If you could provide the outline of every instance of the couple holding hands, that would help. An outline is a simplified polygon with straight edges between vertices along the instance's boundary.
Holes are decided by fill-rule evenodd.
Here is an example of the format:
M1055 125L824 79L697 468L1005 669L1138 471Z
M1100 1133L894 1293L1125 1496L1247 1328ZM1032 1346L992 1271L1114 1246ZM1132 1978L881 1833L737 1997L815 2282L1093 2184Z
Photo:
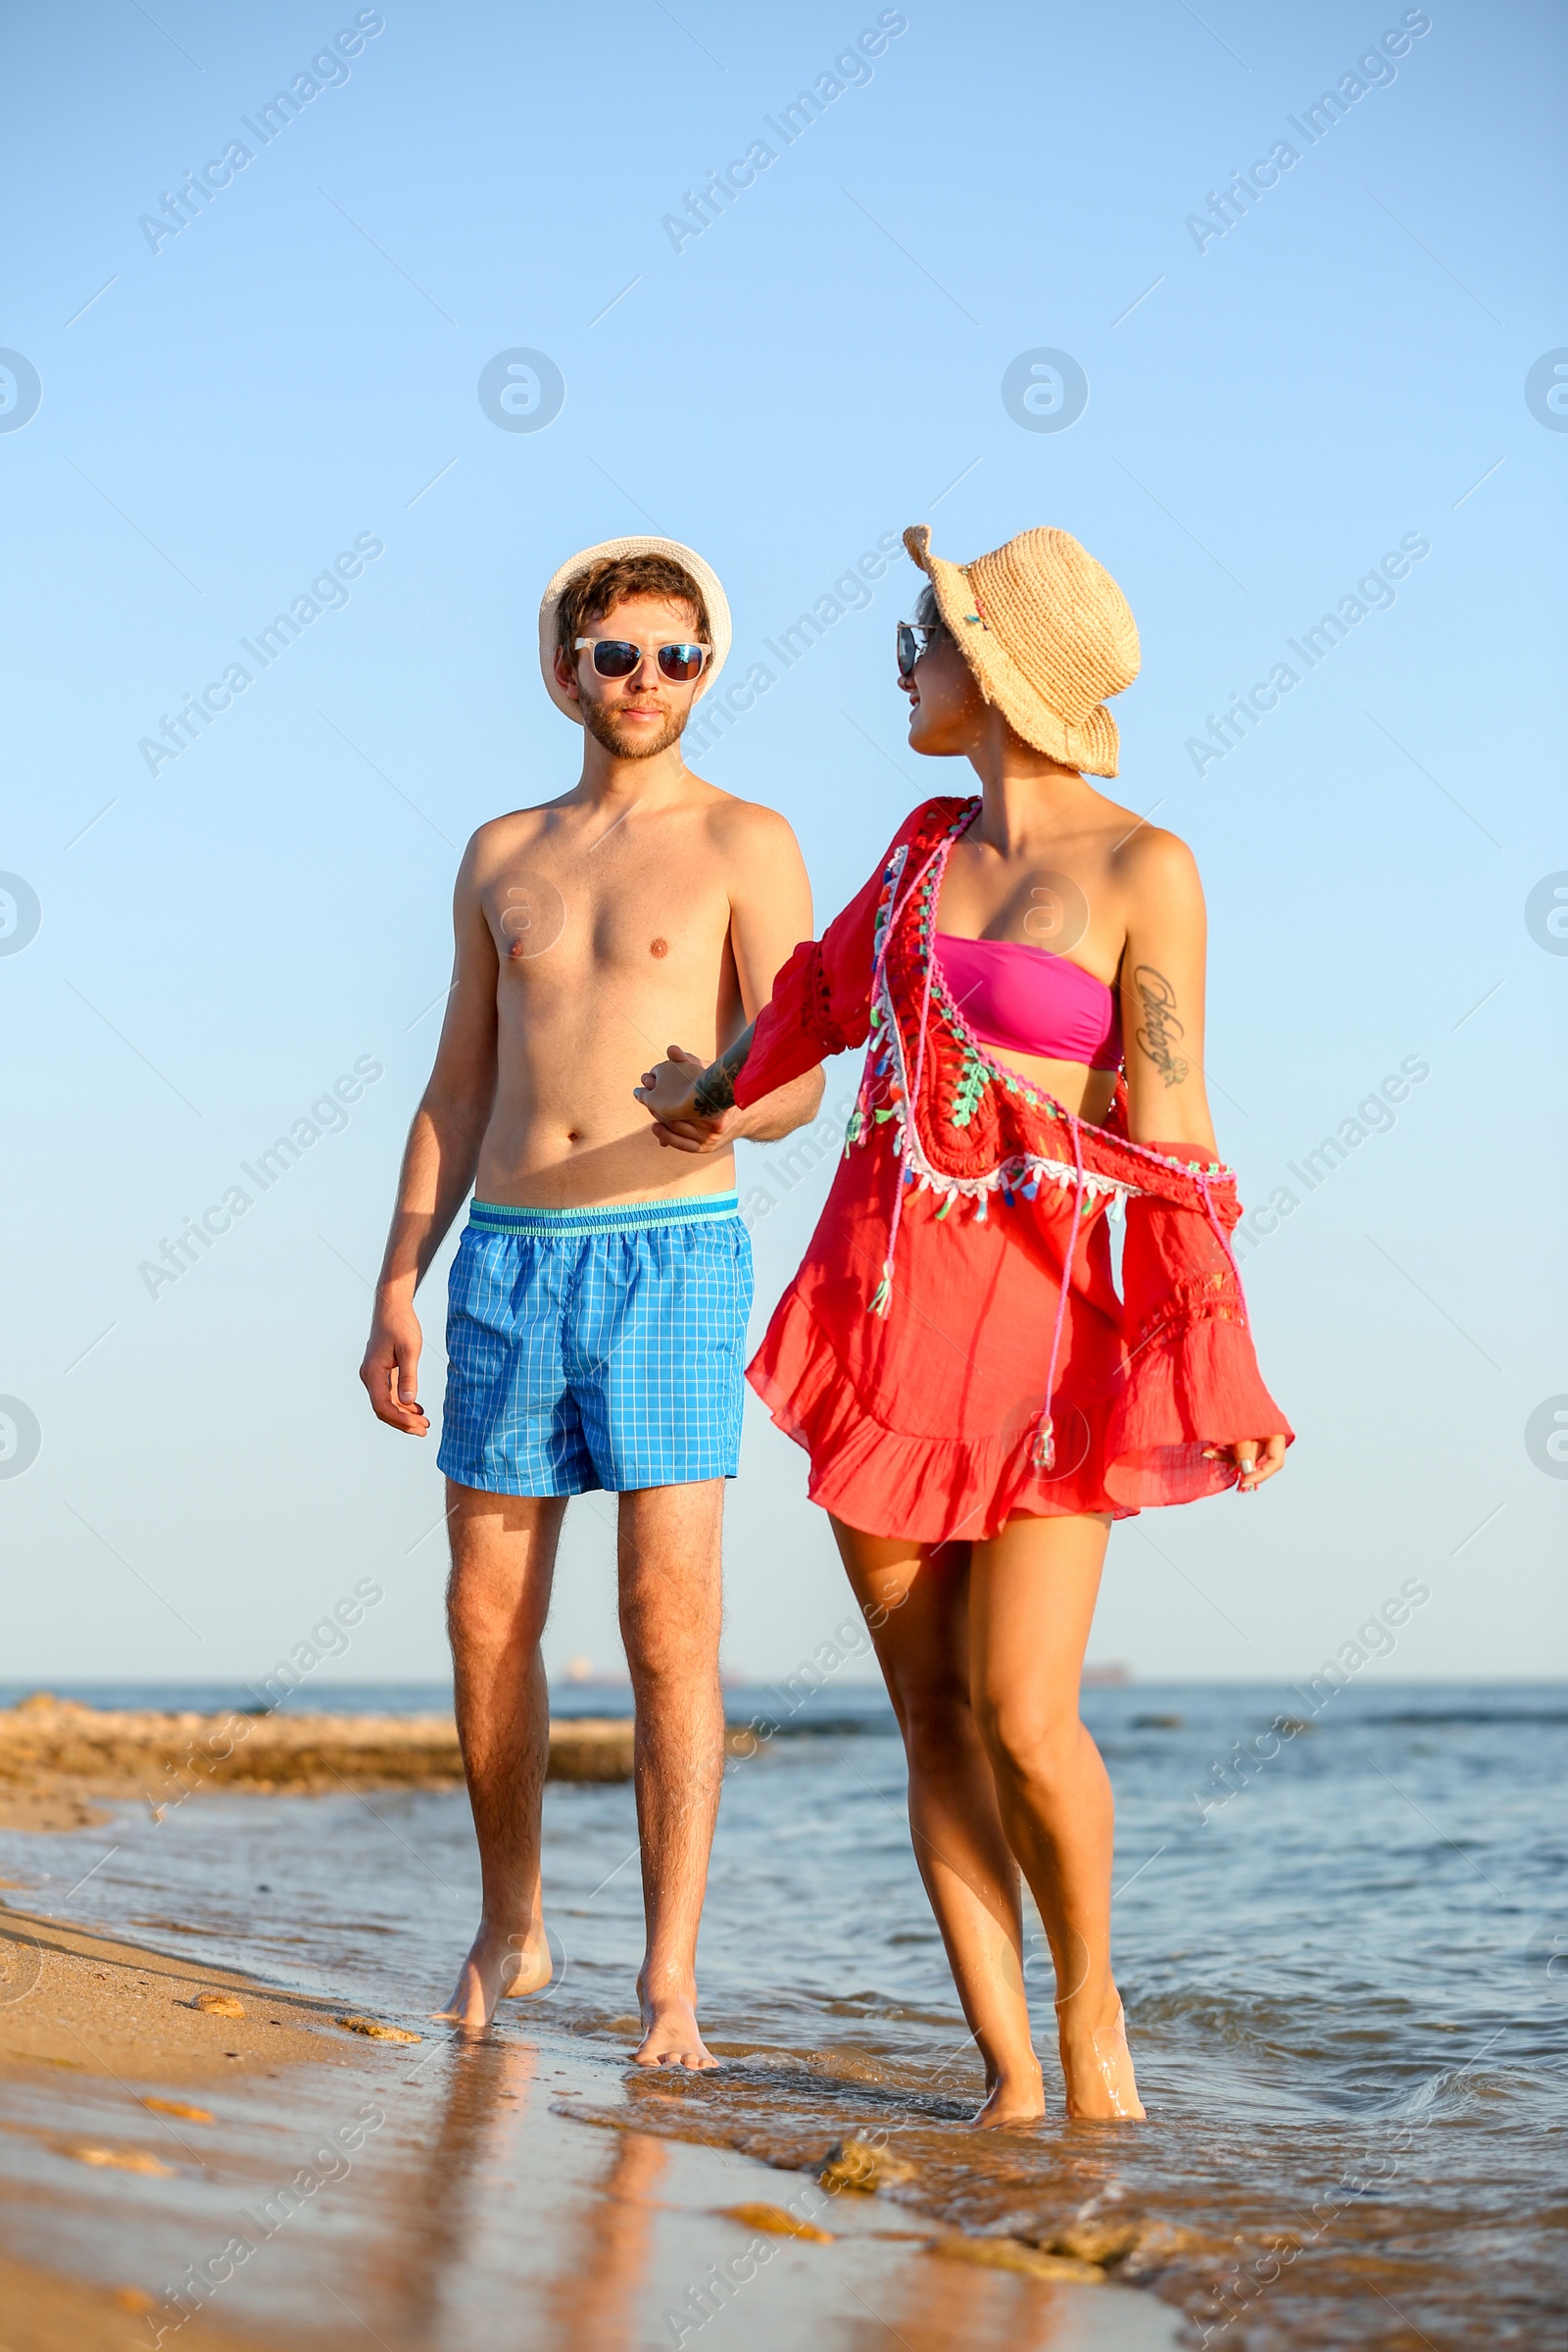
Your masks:
M1234 1178L1218 1158L1203 1088L1204 906L1191 852L1089 782L1116 775L1118 733L1105 703L1138 673L1137 627L1118 586L1068 533L1033 528L961 568L933 554L923 525L904 534L925 583L897 648L913 752L969 760L979 793L929 799L906 817L860 892L816 940L807 874L789 823L692 775L680 735L730 650L730 612L712 570L678 542L629 538L582 552L556 573L540 606L540 661L551 699L584 730L581 779L559 798L480 826L457 878L455 975L433 1071L411 1129L362 1377L382 1421L422 1436L415 1291L471 1191L451 1279L444 1430L457 1717L482 1864L482 1920L445 2015L471 2028L550 1981L539 1858L550 1706L540 1648L566 1498L600 1487L618 1494L618 1608L635 1698L635 1787L647 1928L638 2064L711 2067L696 2019L698 1930L722 1772L720 1534L723 1482L738 1471L743 1374L801 1446L874 1643L907 1751L912 1844L988 2082L980 2124L1028 2125L1047 2106L1024 1995L1020 1873L1050 1938L1068 2116L1142 2115L1109 1956L1112 1791L1077 1707L1080 1674L1112 1520L1270 1478L1292 1435L1260 1380L1229 1237L1239 1213ZM806 1258L746 1365L752 1255L734 1186L734 1142L778 1140L817 1113L824 1058L868 1047L843 1157ZM1125 1219L1118 1291L1108 1229Z

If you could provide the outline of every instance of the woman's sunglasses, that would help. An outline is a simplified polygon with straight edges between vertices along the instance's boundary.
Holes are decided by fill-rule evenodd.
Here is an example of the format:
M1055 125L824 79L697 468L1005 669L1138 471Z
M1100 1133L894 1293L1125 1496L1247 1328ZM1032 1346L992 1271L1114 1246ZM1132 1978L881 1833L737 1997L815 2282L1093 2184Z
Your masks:
M901 684L909 684L916 664L932 639L939 631L935 624L922 624L900 621L897 626L897 650L898 673Z
M645 651L655 651L660 673L668 681L683 683L699 678L712 648L699 643L685 642L662 644L656 649L647 649L630 641L576 638L575 649L591 648L593 664L598 675L612 679L623 679L635 673L644 660Z

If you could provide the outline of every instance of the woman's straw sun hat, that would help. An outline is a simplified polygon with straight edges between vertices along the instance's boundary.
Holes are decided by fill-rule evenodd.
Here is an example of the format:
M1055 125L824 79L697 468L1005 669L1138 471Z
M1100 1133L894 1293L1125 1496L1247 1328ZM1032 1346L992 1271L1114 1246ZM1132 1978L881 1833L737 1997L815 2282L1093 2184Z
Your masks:
M1140 670L1140 642L1131 610L1114 580L1069 533L1051 527L1033 528L962 567L931 554L929 527L917 524L903 533L906 551L931 580L940 615L975 674L984 697L1027 743L1067 765L1107 777L1117 775L1119 733L1104 701L1131 683Z
M732 645L732 623L727 599L714 571L690 548L670 539L644 535L613 539L580 551L558 569L546 587L539 611L539 654L544 682L556 706L580 725L580 706L559 685L554 671L557 637L557 607L569 582L601 561L651 555L664 556L685 570L702 590L710 617L711 653L699 681L694 701L707 692L718 675Z

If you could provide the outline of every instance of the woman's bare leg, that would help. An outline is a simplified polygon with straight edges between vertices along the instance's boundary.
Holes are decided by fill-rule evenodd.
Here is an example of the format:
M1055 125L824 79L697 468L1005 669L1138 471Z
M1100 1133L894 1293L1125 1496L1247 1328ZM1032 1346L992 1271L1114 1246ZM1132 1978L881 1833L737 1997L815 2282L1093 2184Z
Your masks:
M1069 2117L1142 2117L1108 1955L1114 1802L1103 1762L1078 1712L1079 1682L1109 1531L1106 1517L1011 1518L997 1538L973 1544L969 1596L970 1656L975 1717L991 1763L1005 1836L1035 1897L1050 1940L1056 1973L1058 2033Z
M969 1694L966 1546L949 1546L936 1553L911 1543L869 1536L833 1521L847 1573L869 1627L905 1742L908 1767L908 1808L913 1847L964 2011L984 2062L989 2094L975 2121L988 2126L1033 2121L1045 2113L1041 2070L1032 2046L1022 1974L1018 1872L1004 1834L991 1768L974 1725Z

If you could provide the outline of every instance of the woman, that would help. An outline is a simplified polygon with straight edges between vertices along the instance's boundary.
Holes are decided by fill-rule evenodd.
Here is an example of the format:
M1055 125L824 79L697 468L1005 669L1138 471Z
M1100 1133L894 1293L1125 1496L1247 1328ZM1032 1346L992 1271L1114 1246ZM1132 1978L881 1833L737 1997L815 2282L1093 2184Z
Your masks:
M928 579L917 624L899 628L913 751L970 760L981 797L928 801L901 826L882 866L819 941L799 947L753 1028L709 1070L678 1050L637 1091L673 1148L712 1149L728 1115L826 1056L872 1038L844 1158L808 1251L748 1373L778 1423L810 1453L810 1494L828 1509L846 1570L870 1626L908 1755L911 1837L989 2085L979 2124L1025 2124L1046 2111L1024 1993L1018 1870L1026 1877L1051 1941L1068 2116L1142 2116L1108 1952L1113 1803L1104 1765L1078 1713L1079 1679L1111 1521L1145 1505L1187 1501L1231 1485L1251 1494L1281 1466L1292 1433L1259 1380L1229 1238L1239 1213L1233 1177L1219 1164L1202 1083L1204 910L1192 854L1085 780L1116 775L1118 732L1104 702L1138 673L1138 632L1116 583L1063 531L1033 529L961 570L932 554L924 526L904 535ZM1121 1298L1114 1286L1107 1217L1126 1213Z

